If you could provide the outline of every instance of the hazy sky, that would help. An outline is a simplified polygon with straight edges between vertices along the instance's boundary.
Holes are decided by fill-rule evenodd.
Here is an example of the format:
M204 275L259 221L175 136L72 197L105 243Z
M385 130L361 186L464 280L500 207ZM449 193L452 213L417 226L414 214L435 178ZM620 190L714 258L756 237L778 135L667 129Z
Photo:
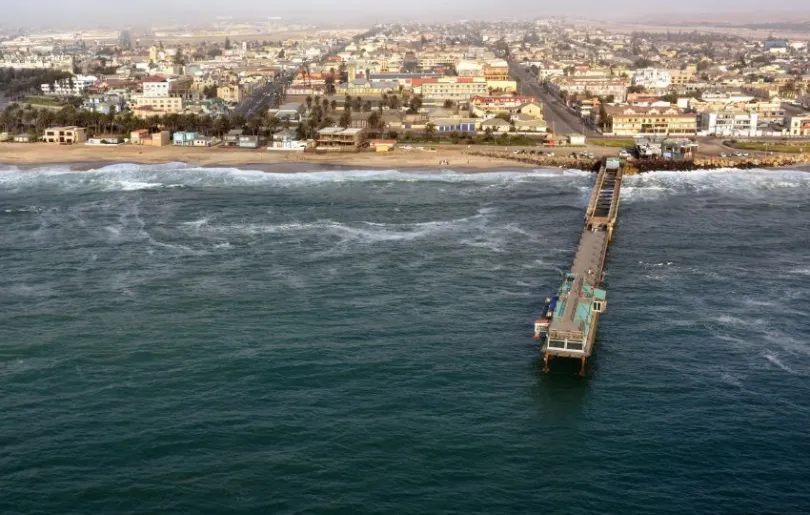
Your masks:
M758 13L751 21L763 21L773 18L792 19L785 14L797 10L810 12L807 0L770 0L767 4L768 11L764 12L762 0L649 0L645 3L634 0L511 0L507 1L483 0L410 0L406 2L377 2L369 0L300 0L289 2L266 0L139 0L132 1L109 0L0 0L0 24L6 27L57 25L105 25L118 27L124 24L159 24L167 22L212 20L218 16L278 16L316 23L328 21L371 24L378 21L481 19L487 17L502 19L528 19L548 15L567 15L590 18L623 19L667 13L686 15L693 13Z

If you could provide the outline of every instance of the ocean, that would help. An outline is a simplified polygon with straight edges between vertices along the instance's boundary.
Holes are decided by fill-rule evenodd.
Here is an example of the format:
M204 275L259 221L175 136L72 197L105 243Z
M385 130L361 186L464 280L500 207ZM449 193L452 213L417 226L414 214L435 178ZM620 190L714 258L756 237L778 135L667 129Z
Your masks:
M545 376L538 344L531 337L533 322L572 260L594 176L584 172L542 170L467 174L437 171L319 171L291 174L247 170L120 164L77 173L66 167L0 168L0 514L305 514L714 513L719 514L810 513L810 174L798 171L660 172L625 178L620 216L607 271L608 308L600 320L597 350L584 379L562 367Z

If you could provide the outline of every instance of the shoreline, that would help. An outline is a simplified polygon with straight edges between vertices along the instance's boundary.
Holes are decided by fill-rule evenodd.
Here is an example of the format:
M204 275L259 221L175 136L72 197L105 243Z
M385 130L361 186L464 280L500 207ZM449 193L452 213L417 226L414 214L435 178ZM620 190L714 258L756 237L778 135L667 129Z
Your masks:
M71 171L88 171L119 164L162 165L173 163L191 167L208 168L234 168L272 173L286 173L370 171L390 170L417 173L433 173L440 171L465 174L527 171L540 169L594 171L596 161L559 157L542 159L522 157L501 151L488 153L462 148L437 147L434 151L409 151L397 150L385 153L363 152L318 154L280 151L171 146L157 147L127 145L105 146L74 145L70 146L35 143L1 143L0 148L0 166L13 166L27 171L49 165L69 167ZM760 162L755 166L739 162L697 158L694 165L681 168L664 162L659 169L654 163L636 162L637 173L660 171L688 172L705 170L734 169L789 170L810 172L810 165L806 162Z
M363 152L320 154L276 151L193 147L154 147L127 145L105 146L92 146L82 145L64 146L39 143L2 143L0 147L0 164L27 168L46 165L96 165L103 166L122 163L147 164L183 163L190 166L209 167L268 167L287 169L292 173L312 168L342 170L375 169L466 169L474 171L485 171L495 169L530 169L539 167L534 164L516 162L502 157L481 156L468 154L463 149L439 148L435 151L407 151L397 150L385 153Z

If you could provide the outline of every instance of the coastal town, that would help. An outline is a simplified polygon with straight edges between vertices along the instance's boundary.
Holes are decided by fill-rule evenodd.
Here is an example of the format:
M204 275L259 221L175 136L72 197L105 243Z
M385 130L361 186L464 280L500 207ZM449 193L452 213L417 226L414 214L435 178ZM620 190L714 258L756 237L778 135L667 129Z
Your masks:
M193 160L203 152L244 152L248 161L321 159L340 163L357 154L382 154L427 162L463 164L476 156L532 164L568 165L586 163L611 155L631 160L712 165L805 163L810 149L810 55L807 38L737 35L729 31L621 30L594 22L550 18L521 22L464 21L451 24L382 24L364 28L332 27L288 23L275 19L245 22L226 20L211 25L154 27L148 29L84 30L66 33L17 31L0 34L0 160L9 160L43 146L84 147L83 159L92 159L92 147L137 148L138 155L149 155L153 147L184 148L183 158Z

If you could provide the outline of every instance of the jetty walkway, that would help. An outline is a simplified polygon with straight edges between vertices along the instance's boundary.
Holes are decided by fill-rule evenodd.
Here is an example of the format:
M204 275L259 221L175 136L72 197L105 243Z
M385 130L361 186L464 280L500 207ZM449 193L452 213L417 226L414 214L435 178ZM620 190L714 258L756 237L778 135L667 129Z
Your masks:
M543 314L535 323L534 337L543 341L544 369L548 373L551 360L555 358L580 359L580 374L584 375L588 358L592 355L599 317L605 310L607 303L603 279L608 247L612 239L618 212L623 166L619 159L609 158L601 165L587 208L584 225L571 269L565 276L556 296L547 299Z

